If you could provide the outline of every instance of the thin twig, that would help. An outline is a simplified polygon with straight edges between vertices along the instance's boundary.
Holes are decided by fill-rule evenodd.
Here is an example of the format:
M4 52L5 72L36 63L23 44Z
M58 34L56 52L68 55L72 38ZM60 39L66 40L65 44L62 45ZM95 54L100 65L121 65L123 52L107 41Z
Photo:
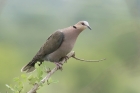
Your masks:
M28 92L26 93L38 93L36 92L39 87L42 83L45 83L45 81L49 81L48 80L51 76L53 74L58 70L60 70L56 67L50 71L40 82L35 84L32 89ZM71 57L72 57L77 60L88 62L97 62L105 60L106 59L96 60L86 60L75 57L75 52L73 51L71 51L67 56L68 59ZM64 58L61 62L62 66L67 60L67 59Z
M87 60L78 58L74 56L72 56L74 59L86 62L99 62L107 59L103 58L105 59L95 60Z

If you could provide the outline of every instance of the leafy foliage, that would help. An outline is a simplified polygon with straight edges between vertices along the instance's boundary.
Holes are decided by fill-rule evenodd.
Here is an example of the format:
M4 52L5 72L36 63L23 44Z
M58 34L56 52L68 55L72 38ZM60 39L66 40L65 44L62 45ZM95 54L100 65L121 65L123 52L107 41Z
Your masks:
M39 67L40 62L37 62L35 65L36 71L35 71L29 75L25 74L21 74L20 76L13 78L13 83L14 81L15 85L10 85L6 84L6 87L10 89L13 93L24 93L26 83L27 84L29 84L31 86L35 85L36 83L40 83L40 82L43 78L43 77L46 73L46 68L44 62L41 67L40 65ZM47 83L47 84L56 83L59 81L55 81L51 78L50 78ZM43 85L45 84L41 84L41 88ZM43 69L42 67L43 65ZM34 74L35 72L35 76Z
M14 86L6 84L7 87L12 91L14 92L12 93L21 93L24 87L24 82L25 82L27 78L26 74L22 74L21 76L17 77L16 76L13 80L15 84Z

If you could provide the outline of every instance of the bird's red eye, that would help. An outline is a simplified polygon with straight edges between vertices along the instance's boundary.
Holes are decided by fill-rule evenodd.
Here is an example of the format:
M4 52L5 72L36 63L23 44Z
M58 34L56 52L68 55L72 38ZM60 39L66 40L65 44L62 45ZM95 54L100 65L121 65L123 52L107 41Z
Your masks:
M86 24L82 23L80 24L84 25Z

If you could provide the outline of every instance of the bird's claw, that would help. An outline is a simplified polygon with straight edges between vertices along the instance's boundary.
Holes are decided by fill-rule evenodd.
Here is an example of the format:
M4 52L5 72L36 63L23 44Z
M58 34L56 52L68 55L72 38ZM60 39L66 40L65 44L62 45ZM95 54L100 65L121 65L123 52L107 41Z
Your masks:
M62 71L63 70L62 67L63 64L59 62L54 62L56 65L58 70L59 69Z
M67 61L69 58L70 57L66 56L63 58L65 59L65 63L67 63Z

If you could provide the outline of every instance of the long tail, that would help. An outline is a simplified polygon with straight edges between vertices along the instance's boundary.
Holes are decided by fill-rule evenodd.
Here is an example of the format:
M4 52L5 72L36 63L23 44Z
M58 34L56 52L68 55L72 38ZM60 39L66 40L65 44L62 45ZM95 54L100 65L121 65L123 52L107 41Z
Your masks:
M26 73L27 73L31 72L35 70L35 67L34 66L37 61L35 60L33 60L31 61L21 69L21 72L26 71Z

